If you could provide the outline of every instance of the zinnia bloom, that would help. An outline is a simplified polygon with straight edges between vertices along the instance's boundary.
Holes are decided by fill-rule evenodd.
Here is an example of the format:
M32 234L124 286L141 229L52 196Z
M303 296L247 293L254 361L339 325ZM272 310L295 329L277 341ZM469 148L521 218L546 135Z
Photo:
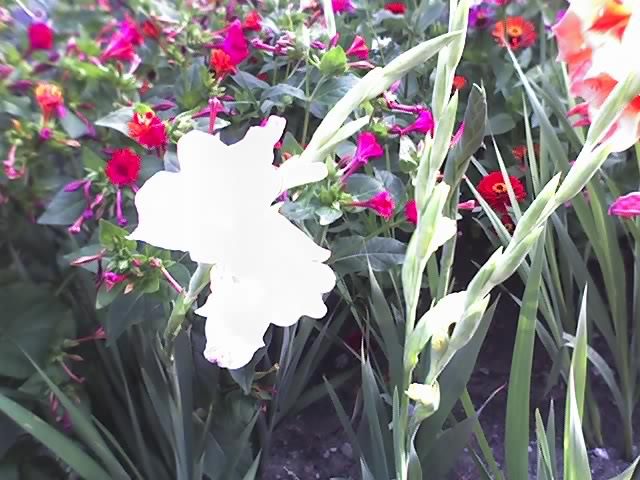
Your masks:
M35 22L29 25L28 32L29 44L31 50L48 50L52 48L54 44L54 31L45 23Z
M395 208L395 203L390 193L386 191L380 192L370 199L366 201L361 201L353 202L350 206L368 208L374 211L378 215L384 218L385 220L389 220L393 215Z
M580 125L588 124L590 119L595 117L610 94L619 82L624 80L630 72L638 72L638 56L636 51L640 42L640 15L631 15L633 2L626 0L595 0L588 3L573 1L564 16L553 28L558 43L559 59L567 63L570 80L570 92L574 95L583 98L585 102L571 112L581 114ZM623 151L633 145L640 136L640 96L636 96L623 110L618 120L604 138L609 140L614 151Z
M270 205L280 193L290 188L323 179L327 174L327 167L321 162L312 163L293 158L276 168L273 164L274 156L273 147L283 134L285 119L271 116L265 127L251 127L242 141L227 147L218 137L199 131L191 131L180 138L177 149L180 172L157 172L140 189L135 198L140 223L130 237L164 249L186 251L194 261L214 265L211 275L211 293L206 302L196 313L207 317L205 329L207 341L203 356L224 368L237 369L247 364L257 350L264 345L263 336L269 325L290 326L304 315L319 319L327 312L321 295L333 289L335 277L331 269L323 263L331 253L318 246Z
M54 113L58 112L63 106L64 100L61 88L53 84L47 83L40 83L35 88L35 92L36 101L42 111L44 124L48 123Z
M482 178L477 187L479 193L491 207L494 210L499 213L504 213L510 204L510 200L508 192L508 188L504 177L500 171L495 171ZM511 184L516 199L519 203L526 198L526 191L524 186L520 180L513 176L509 176L509 181Z
M530 22L520 16L506 18L506 20L501 20L496 23L492 35L501 46L508 46L513 50L517 50L529 47L536 43L537 37L535 26Z
M127 148L117 150L113 153L105 168L105 173L110 182L116 186L125 186L134 184L138 179L141 167L141 158L131 149Z
M404 3L400 2L389 2L384 5L384 9L394 14L400 15L404 15L406 11L406 6Z
M609 215L618 216L625 218L632 218L640 216L640 192L632 192L616 199L610 206L608 211Z
M157 117L153 111L149 109L143 109L139 112L134 112L132 121L128 123L128 128L130 137L137 141L141 145L149 149L157 148L162 149L165 147L168 139L165 125L159 117Z
M465 88L467 84L467 81L465 77L461 75L455 75L453 79L452 88L455 90L461 90Z

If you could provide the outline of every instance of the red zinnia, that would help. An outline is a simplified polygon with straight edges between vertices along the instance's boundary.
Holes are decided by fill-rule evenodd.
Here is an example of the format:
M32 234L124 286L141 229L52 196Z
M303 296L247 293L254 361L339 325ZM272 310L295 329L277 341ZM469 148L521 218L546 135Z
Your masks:
M262 27L262 18L258 11L254 10L250 11L245 18L243 25L242 25L244 29L248 30L257 31L261 31Z
M509 17L496 23L492 32L493 36L500 45L505 46L509 46L513 51L532 46L537 40L537 36L535 26L530 22L519 15L514 17Z
M222 78L228 74L235 74L237 70L236 66L232 60L230 55L221 49L215 49L212 50L210 58L210 64L218 78Z
M500 171L495 171L482 178L477 187L479 193L492 208L497 212L504 213L510 204L507 184L504 177ZM516 200L520 203L526 196L526 191L524 186L520 180L513 176L509 176L509 181L511 184Z
M134 184L138 179L141 167L141 158L131 149L127 148L117 150L113 153L105 168L105 173L111 183L116 186L125 186Z
M404 3L400 2L392 2L385 4L384 9L394 14L402 15L405 14L406 10L406 6Z
M31 50L48 50L52 48L54 43L54 31L45 23L32 23L28 29L28 36Z
M128 123L129 136L135 140L143 146L147 148L163 148L167 142L167 134L165 125L160 118L156 116L152 110L148 110L142 113L134 112L132 121Z

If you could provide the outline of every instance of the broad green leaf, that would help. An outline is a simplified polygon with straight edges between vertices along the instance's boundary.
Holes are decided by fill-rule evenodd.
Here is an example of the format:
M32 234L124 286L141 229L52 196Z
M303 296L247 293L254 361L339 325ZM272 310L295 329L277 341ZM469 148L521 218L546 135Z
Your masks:
M485 134L501 135L508 132L512 130L516 125L513 119L509 114L505 113L501 113L489 118L488 124L486 129Z
M335 242L333 248L333 257L331 262L334 267L342 273L367 271L369 263L371 265L371 269L376 272L386 271L398 265L402 264L406 248L404 244L396 239L384 237L375 237L366 241L363 237L355 236L350 237L342 237Z
M129 135L128 123L132 121L134 112L133 107L123 107L101 118L95 122L95 125L113 129L118 131L127 136Z
M46 286L22 283L1 287L0 292L0 304L3 310L0 319L0 376L6 376L16 378L25 378L33 373L32 365L25 357L21 349L26 352L39 363L44 363L51 347L50 342L57 325L65 321L69 314L65 307L55 298L48 294Z
M79 190L71 192L66 192L63 188L56 193L49 203L45 211L38 219L38 223L44 225L71 225L83 212L87 205L83 193Z
M345 72L347 68L347 57L343 48L339 45L330 49L322 56L319 67L320 72L327 77L339 76Z
M67 109L63 115L58 118L63 128L67 134L71 139L76 139L81 137L85 135L90 131L86 123L85 123L76 115L74 113Z
M249 90L263 90L268 89L270 85L266 82L262 80L247 72L239 70L236 74L232 75L231 77L238 85L244 89Z

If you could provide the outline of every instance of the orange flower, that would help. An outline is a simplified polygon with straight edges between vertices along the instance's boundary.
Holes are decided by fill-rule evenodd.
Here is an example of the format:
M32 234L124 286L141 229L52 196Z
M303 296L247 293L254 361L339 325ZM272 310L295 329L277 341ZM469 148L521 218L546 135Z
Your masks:
M632 0L592 0L588 2L579 2L574 0L564 16L553 28L558 43L559 59L567 63L570 81L570 91L574 95L582 98L585 102L569 113L581 114L584 118L579 123L584 124L596 116L607 98L620 81L624 80L631 71L638 71L638 56L636 51L640 42L640 15L632 15ZM614 151L623 151L633 145L640 136L640 95L632 100L622 111L617 121L605 137L609 140Z
M43 113L43 123L46 124L50 119L53 113L57 111L63 104L64 100L61 88L53 84L45 83L41 83L35 87L35 94L36 100Z
M228 74L235 74L237 71L236 65L232 62L231 56L221 49L213 49L211 53L210 63L215 73L218 78L222 78Z
M495 25L492 34L498 43L503 46L508 46L513 50L518 50L532 46L537 41L537 36L535 26L530 22L520 16L508 17L504 20L498 21Z

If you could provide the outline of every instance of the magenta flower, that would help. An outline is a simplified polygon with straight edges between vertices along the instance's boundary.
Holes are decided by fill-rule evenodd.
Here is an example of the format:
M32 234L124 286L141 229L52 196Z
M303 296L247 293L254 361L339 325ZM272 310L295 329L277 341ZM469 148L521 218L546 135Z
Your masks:
M354 12L355 8L351 0L332 0L332 6L334 13L340 14L341 13L347 13Z
M468 23L471 28L480 29L485 29L491 25L492 25L494 13L493 9L480 5L476 5L478 6L471 7L469 11L469 18Z
M412 223L413 225L417 225L418 219L417 205L415 200L413 199L406 203L405 208L405 216L408 222Z
M403 128L396 125L390 128L391 133L395 133L402 136L414 132L418 132L426 135L427 134L433 136L435 126L435 122L431 110L425 109L420 111L416 120L411 124Z
M609 215L617 216L625 218L632 218L640 216L640 192L631 192L631 193L618 197L610 206L608 211Z
M477 206L477 202L472 199L465 202L462 202L458 204L458 209L461 210L466 210L470 211L475 209Z
M386 191L382 191L367 201L357 202L353 202L351 206L367 208L375 211L377 215L382 216L385 220L389 220L393 215L395 207L395 203L390 193Z
M369 57L369 50L367 46L366 42L364 38L358 35L357 34L351 45L346 52L347 55L354 56L361 60L367 60Z
M457 145L460 140L461 139L464 132L464 128L465 126L464 122L462 122L453 136L450 145L451 149L452 148L456 145Z
M219 47L222 50L229 55L233 64L238 65L249 56L249 49L240 20L235 20L226 28L226 35L224 40Z
M127 276L124 274L120 274L113 272L109 271L103 273L102 278L107 290L108 291L118 284L126 280Z
M142 44L142 37L135 24L131 19L127 18L119 23L110 38L100 57L100 61L116 60L123 61L134 61L137 56L135 47Z
M351 175L368 163L369 159L381 156L384 152L383 148L378 142L376 136L370 132L365 132L360 134L358 138L356 151L352 157L345 157L341 162L345 167L343 174L343 183Z

